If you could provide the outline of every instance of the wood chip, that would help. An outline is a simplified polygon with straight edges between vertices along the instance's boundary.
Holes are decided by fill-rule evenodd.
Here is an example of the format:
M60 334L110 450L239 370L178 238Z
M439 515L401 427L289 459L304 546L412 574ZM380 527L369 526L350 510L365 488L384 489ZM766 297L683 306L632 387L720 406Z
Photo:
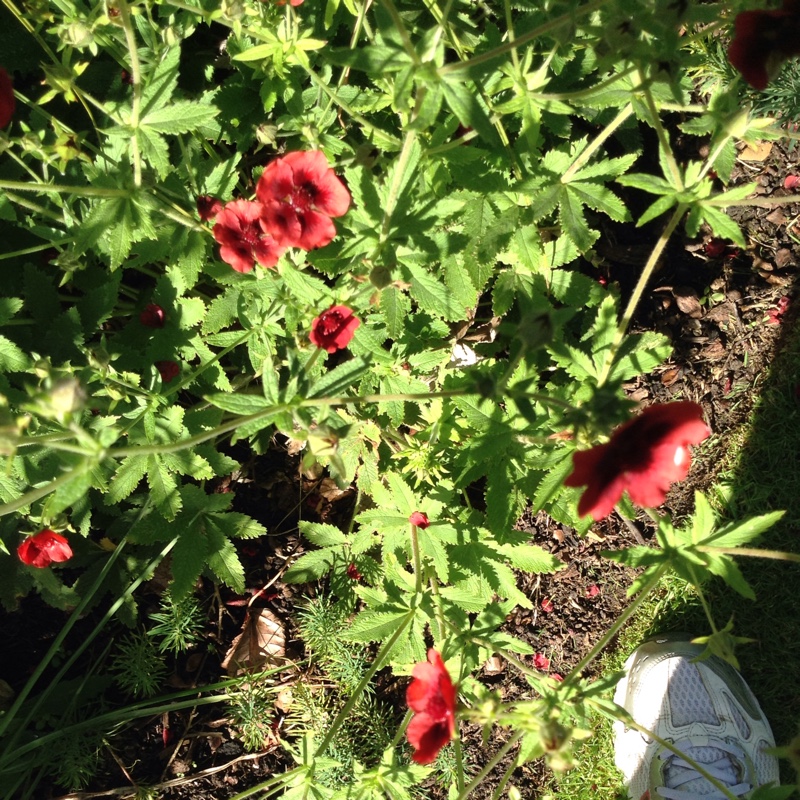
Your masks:
M779 207L774 209L771 213L767 215L765 219L773 225L777 227L783 226L785 224L786 220L783 209Z
M484 663L484 670L485 674L490 675L501 674L504 670L504 662L499 656L492 656Z

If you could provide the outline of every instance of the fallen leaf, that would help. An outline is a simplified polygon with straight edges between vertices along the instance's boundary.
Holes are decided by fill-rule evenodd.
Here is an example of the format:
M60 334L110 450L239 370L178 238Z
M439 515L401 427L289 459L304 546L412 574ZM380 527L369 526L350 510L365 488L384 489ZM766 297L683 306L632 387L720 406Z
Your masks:
M765 161L769 156L772 149L772 142L758 141L748 144L740 153L738 157L745 161Z
M275 702L275 706L281 711L288 714L293 702L293 694L291 688L285 688L280 691L277 696Z
M735 306L730 300L726 300L710 309L705 315L705 319L711 321L719 323L727 323L731 318L735 318Z
M783 226L785 224L786 220L783 210L779 207L770 212L766 217L766 220L777 227Z
M680 311L692 318L700 318L703 314L697 293L689 287L681 286L676 286L673 290L673 294Z
M484 663L484 670L485 674L490 675L501 674L504 670L504 662L499 656L492 656Z
M285 662L285 636L282 625L274 614L266 609L250 610L245 618L242 631L233 641L221 665L232 678L249 672L280 666Z

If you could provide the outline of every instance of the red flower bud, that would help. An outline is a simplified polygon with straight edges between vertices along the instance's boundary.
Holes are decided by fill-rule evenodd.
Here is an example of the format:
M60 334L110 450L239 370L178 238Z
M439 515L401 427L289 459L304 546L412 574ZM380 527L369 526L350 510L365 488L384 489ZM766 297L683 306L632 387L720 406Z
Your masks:
M215 218L219 212L223 209L223 203L217 199L207 195L202 195L197 197L196 204L199 216L204 221L209 221Z
M357 581L361 580L363 576L359 571L354 563L350 563L347 568L346 575L352 580Z
M153 328L163 328L165 323L165 312L159 305L151 303L145 306L139 316L140 322L143 326Z
M17 548L18 557L24 564L39 568L45 568L54 562L58 563L63 562L72 557L73 553L67 539L63 536L49 529L45 529L25 539Z
M15 100L12 81L6 70L0 67L0 129L4 128L8 125L12 118L15 110Z
M420 511L416 511L411 514L409 518L409 522L414 526L423 529L429 528L430 523L427 515Z
M175 361L167 360L155 361L155 365L161 376L162 382L166 383L171 381L180 374L180 367Z

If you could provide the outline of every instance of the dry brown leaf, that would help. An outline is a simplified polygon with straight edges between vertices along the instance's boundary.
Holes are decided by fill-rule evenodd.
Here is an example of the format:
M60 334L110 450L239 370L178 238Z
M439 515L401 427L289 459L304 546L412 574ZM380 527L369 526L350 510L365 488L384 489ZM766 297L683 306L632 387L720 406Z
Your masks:
M492 656L484 663L484 672L488 675L493 675L501 673L504 671L504 662L499 656Z
M664 371L661 376L661 382L663 386L671 386L682 374L682 369L678 366L673 368L669 368Z
M711 342L700 350L699 355L700 358L713 361L722 359L727 355L727 351L721 341L718 339Z
M292 706L293 700L293 694L292 689L287 687L279 692L276 698L275 703L276 708L285 713L288 713Z
M765 161L769 156L772 149L772 142L758 141L748 145L739 153L739 158L745 161Z
M677 286L673 290L673 294L680 311L692 318L699 319L703 314L697 293L689 287Z
M734 303L729 300L726 300L710 309L705 315L705 319L711 321L719 323L726 323L736 316Z
M782 208L778 207L766 216L766 221L770 222L773 225L779 227L785 224L786 220L785 215Z
M255 671L282 665L285 659L285 635L281 623L273 613L266 609L251 609L246 616L241 633L233 641L221 665L232 677Z

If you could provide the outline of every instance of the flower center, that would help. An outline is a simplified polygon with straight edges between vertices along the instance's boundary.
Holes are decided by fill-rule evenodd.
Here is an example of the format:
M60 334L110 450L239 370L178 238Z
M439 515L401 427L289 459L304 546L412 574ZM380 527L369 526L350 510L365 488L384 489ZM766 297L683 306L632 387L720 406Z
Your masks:
M258 221L253 221L242 226L241 233L241 237L244 242L251 247L257 246L263 236L263 232L257 222Z
M343 318L339 311L333 311L323 316L320 320L320 324L323 334L328 335L336 333L340 328L342 324Z
M296 209L302 211L308 210L314 203L317 194L317 190L313 183L309 182L305 182L295 187L290 198L290 204Z

